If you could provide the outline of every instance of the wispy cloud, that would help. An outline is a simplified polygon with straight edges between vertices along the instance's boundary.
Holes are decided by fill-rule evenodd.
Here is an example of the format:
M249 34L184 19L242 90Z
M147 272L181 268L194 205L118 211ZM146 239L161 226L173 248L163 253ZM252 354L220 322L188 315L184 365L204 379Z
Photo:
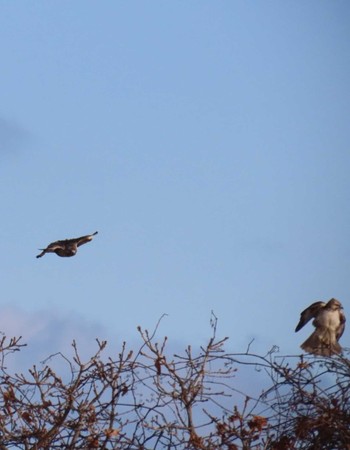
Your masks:
M0 310L0 331L9 338L22 336L22 343L26 343L27 347L20 352L15 354L15 358L10 357L8 366L15 370L30 368L33 364L37 364L51 355L60 352L70 357L72 351L71 343L75 340L83 358L91 356L96 347L95 340L97 338L101 340L108 339L108 331L98 324L89 322L76 313L68 314L59 313L54 311L35 311L29 312L13 306L3 306Z

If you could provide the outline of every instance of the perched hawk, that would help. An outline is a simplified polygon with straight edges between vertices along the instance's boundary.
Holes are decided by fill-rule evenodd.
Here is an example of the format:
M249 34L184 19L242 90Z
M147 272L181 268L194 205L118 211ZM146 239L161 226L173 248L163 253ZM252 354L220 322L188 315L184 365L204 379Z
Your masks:
M77 238L56 241L50 244L44 249L39 249L43 251L35 257L39 258L43 256L47 253L55 253L61 257L69 257L73 256L77 253L78 247L92 240L94 235L98 234L97 230L95 233Z
M312 354L324 356L330 356L334 354L340 354L342 349L338 342L344 331L346 318L343 312L342 304L336 299L332 298L327 303L320 301L314 303L307 308L301 313L299 322L295 330L297 332L308 322L314 317L313 325L316 329L306 341L300 346L304 351Z

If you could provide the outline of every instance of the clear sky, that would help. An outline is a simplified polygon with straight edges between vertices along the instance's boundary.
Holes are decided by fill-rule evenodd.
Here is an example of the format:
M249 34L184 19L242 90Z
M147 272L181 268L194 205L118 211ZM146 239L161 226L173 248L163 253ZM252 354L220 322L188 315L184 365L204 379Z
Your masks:
M259 351L278 345L283 353L296 353L312 327L293 333L301 310L314 301L338 297L349 312L350 208L350 51L350 5L348 1L173 1L39 1L0 2L0 90L1 288L0 327L5 333L23 335L26 340L54 351L61 339L105 337L127 341L135 339L137 325L151 329L163 313L168 314L158 331L175 342L199 344L208 336L211 309L219 319L219 335L229 336L232 350L243 351L253 337ZM72 259L49 255L36 260L37 249L57 240L96 232L100 233ZM341 342L349 347L349 326Z

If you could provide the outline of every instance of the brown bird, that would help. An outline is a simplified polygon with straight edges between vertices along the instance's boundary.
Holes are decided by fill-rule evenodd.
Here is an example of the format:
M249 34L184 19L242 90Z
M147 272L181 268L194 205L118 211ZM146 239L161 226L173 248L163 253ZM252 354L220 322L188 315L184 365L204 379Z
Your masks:
M55 253L61 257L69 257L73 256L77 253L78 247L91 241L98 232L96 231L95 233L77 238L56 241L50 244L44 249L39 249L43 251L35 257L39 258L43 256L47 253Z
M301 313L299 322L295 330L295 332L299 331L303 326L313 318L313 325L316 329L310 336L300 347L306 352L322 356L329 356L342 353L342 349L338 342L344 331L346 319L343 310L342 304L336 299L332 298L327 303L320 301L314 303L307 308Z

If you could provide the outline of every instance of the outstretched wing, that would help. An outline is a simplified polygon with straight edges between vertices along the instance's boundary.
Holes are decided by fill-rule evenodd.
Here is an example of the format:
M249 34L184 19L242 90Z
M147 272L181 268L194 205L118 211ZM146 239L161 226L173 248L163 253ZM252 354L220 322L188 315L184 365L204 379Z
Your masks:
M321 301L319 301L314 303L304 310L300 315L300 320L295 330L295 332L297 332L307 323L318 314L318 312L327 304Z
M52 253L60 249L64 249L66 244L68 240L66 241L56 241L50 244L44 249L39 249L43 251L35 257L39 258L43 256L47 253Z
M94 234L83 236L72 240L75 242L78 247L82 245L91 241L96 234L98 234L98 231L97 231L93 233Z

